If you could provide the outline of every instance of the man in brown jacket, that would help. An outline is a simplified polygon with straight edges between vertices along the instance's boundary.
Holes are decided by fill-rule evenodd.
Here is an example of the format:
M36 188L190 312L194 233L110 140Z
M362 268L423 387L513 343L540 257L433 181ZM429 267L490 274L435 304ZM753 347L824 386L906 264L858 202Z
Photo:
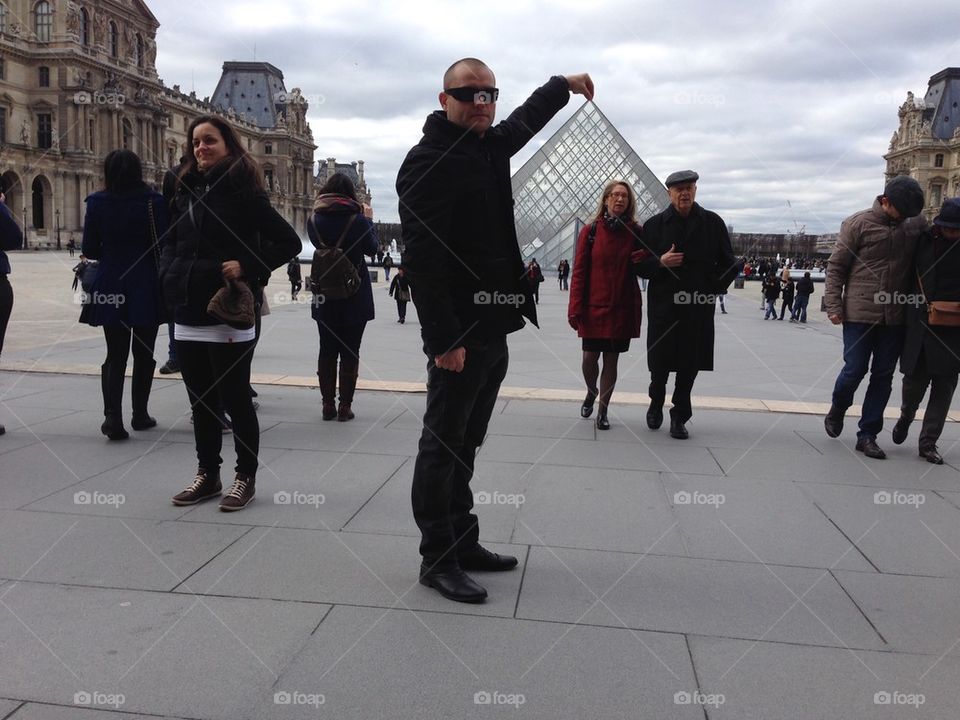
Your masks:
M917 240L926 223L919 215L925 202L918 181L906 176L898 176L890 180L871 208L852 215L843 222L837 243L829 259L826 275L825 301L828 317L833 324L843 324L844 366L836 380L830 409L823 423L829 437L838 437L842 431L845 412L853 403L854 393L870 367L870 380L863 402L856 449L871 458L882 459L887 456L875 441L883 425L883 413L891 392L894 370L902 348L904 335L904 306L901 298L906 296Z

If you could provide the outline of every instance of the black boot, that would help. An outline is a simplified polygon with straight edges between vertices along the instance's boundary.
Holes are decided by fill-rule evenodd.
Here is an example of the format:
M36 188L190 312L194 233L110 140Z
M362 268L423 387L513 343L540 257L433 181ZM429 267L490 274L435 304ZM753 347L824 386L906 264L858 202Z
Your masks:
M841 409L832 404L830 409L824 420L825 431L829 437L834 438L838 437L842 432L845 413L846 409Z
M101 382L104 401L104 415L105 419L101 427L101 432L111 440L119 440L126 439L130 436L123 426L121 405L124 381L124 367L116 368L110 362L105 362L101 367Z
M157 425L156 419L150 416L147 411L148 402L153 380L153 373L157 362L137 363L135 360L133 370L131 387L133 412L131 420L131 427L137 431L149 429Z
M337 419L341 422L352 420L355 416L352 410L352 402L358 377L359 365L357 361L352 359L345 361L341 356L339 375L339 399L340 401L337 413Z
M609 430L610 426L607 414L607 407L601 403L598 408L598 413L595 422L596 428L599 430Z
M905 415L901 411L901 415L896 423L892 431L892 439L895 444L900 445L906 440L909 428L913 418Z
M336 357L329 358L321 356L318 362L318 378L322 401L322 419L326 421L332 420L337 417L337 413L335 401L336 395L337 362Z

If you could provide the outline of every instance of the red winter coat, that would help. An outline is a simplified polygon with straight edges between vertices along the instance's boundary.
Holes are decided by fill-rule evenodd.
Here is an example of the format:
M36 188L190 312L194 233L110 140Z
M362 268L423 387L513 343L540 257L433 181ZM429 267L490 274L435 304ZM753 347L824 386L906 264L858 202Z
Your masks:
M591 224L584 225L579 235L569 294L568 317L579 317L578 336L582 338L609 339L635 338L640 336L642 313L642 295L630 256L639 243L641 229L639 225L632 225L632 230L622 226L612 230L608 229L603 221L598 221L594 242L588 242Z

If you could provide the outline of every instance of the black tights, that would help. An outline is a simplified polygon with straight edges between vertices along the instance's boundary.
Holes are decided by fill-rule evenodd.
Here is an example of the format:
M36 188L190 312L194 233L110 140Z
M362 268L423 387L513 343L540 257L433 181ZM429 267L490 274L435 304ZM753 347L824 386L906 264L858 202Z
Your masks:
M116 368L126 368L131 349L135 368L139 365L146 367L154 362L154 347L158 331L158 326L129 326L121 323L103 326L107 350L106 362Z
M599 377L599 390L598 401L601 408L606 409L617 381L619 352L597 352L583 351L582 366L582 371L588 390L592 393L597 393L597 382ZM603 359L603 366L601 372L599 360L602 353Z

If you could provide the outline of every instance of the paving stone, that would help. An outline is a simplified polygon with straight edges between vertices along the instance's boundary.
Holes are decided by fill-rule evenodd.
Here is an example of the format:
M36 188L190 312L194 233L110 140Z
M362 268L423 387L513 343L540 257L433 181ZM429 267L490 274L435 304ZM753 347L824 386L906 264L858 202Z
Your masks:
M403 720L430 716L459 720L482 717L522 717L531 719L592 718L637 720L639 707L645 717L703 720L698 708L674 706L673 695L696 687L686 645L681 636L549 623L462 616L443 613L414 613L363 608L335 607L273 690L287 695L266 697L256 710L255 717L288 718L316 718L320 713L343 720L387 717ZM319 709L302 702L311 695L324 697ZM291 704L275 703L290 698ZM297 695L302 704L292 704Z
M935 665L936 658L898 653L811 647L694 637L689 638L691 649L703 693L716 702L722 694L724 703L707 706L710 720L740 720L746 718L762 718L766 720L808 720L812 718L841 718L848 720L927 718L951 718L960 715L960 696L955 687L960 664L956 658L945 658ZM923 695L923 704L915 706L903 703L916 699L910 695Z
M585 420L577 415L572 417L554 416L547 417L500 414L494 413L488 428L488 436L497 435L531 437L563 438L593 440L596 433L593 420ZM422 416L405 410L404 414L390 424L389 429L402 429L419 432L423 431Z
M697 476L677 476L663 473L663 482L690 556L822 568L839 568L871 571L872 567L797 486L778 482Z
M523 618L737 638L776 640L814 645L884 649L884 643L828 572L810 569L633 554L532 547L528 560L517 615Z
M223 598L198 598L186 595L82 588L20 583L4 595L0 614L0 653L6 660L0 678L0 695L70 706L78 692L124 695L123 711L193 718L223 718L227 720L250 717L250 706L271 691L274 682L327 611L328 606Z
M347 453L270 450L277 456L263 460L264 465L258 473L256 498L242 513L219 513L215 503L201 504L183 516L184 521L340 530L408 458L352 452Z
M181 524L133 519L73 516L61 514L18 511L0 511L0 544L6 550L0 557L0 575L6 578L118 588L170 590L246 532L244 528Z
M479 451L481 457L503 461L591 468L600 468L719 475L723 472L706 448L680 444L678 440L671 444L651 444L641 437L635 444L612 442L538 438L510 437L493 435L489 437Z
M76 705L67 707L63 706L34 703L27 703L9 720L178 720L170 716L144 715L119 712L112 709L104 710L86 709ZM93 702L94 698L92 694L89 699Z
M676 518L673 514L657 473L537 465L529 469L522 491L525 501L521 507L513 540L518 543L615 551L680 555L686 554Z
M830 518L883 573L960 577L960 510L933 492L901 489L877 490L870 488L831 486L823 484L805 484L804 488Z
M21 705L19 701L0 699L0 718L7 718L10 713Z
M960 595L960 579L929 578L871 573L835 572L837 579L842 584L892 648L899 651L937 655L948 654L954 658L960 658L960 605L957 600Z
M489 598L483 605L468 605L452 602L418 583L420 560L417 540L375 535L280 529L256 529L189 580L183 590L196 593L353 605L498 615L509 618L513 615L523 569L500 573L475 573L474 578L488 590ZM526 547L490 544L490 549L496 552L518 555L522 563Z

